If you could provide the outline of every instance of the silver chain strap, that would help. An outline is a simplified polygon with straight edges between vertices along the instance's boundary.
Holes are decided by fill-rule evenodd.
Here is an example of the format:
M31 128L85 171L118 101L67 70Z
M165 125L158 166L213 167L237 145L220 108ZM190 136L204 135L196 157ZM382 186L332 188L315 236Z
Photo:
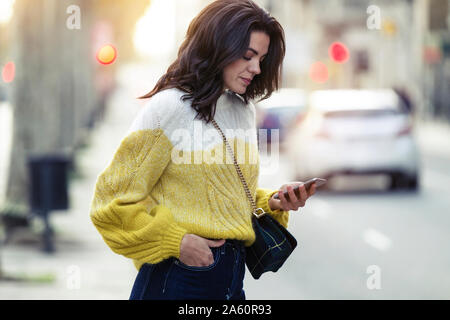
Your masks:
M253 213L257 218L259 218L265 215L267 213L261 208L256 208L256 204L253 198L246 182L243 175L239 165L238 164L235 156L224 134L214 119L211 120L211 121L216 129L217 129L222 137L225 144L227 148L231 155L232 155L235 168L244 188L246 194L249 200L251 205L252 205Z

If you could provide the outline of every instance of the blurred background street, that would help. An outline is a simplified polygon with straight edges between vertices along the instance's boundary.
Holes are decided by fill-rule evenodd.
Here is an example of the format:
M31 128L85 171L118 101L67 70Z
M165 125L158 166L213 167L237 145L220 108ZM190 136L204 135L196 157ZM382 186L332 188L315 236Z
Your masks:
M267 137L271 152L261 150L260 187L277 189L286 182L321 177L328 178L327 188L318 191L303 208L291 213L289 227L300 245L278 273L265 274L256 282L247 271L245 286L247 299L450 299L450 115L450 0L351 1L261 0L256 2L278 19L285 29L287 49L283 72L283 87L278 94L262 102L256 101L258 129L269 129ZM0 180L0 299L128 299L137 272L131 261L111 252L89 219L89 209L97 176L106 166L145 100L135 99L149 91L175 58L189 23L210 0L137 0L131 1L81 0L2 0L0 7ZM61 171L50 179L39 167L50 162ZM46 210L46 188L57 194L57 201ZM47 229L43 217L47 211L52 232Z

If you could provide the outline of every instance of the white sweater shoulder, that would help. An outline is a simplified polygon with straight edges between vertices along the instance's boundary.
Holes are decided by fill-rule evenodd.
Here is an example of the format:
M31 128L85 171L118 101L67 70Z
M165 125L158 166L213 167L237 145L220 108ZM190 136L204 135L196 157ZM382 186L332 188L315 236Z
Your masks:
M177 119L179 118L181 110L186 107L187 101L184 102L180 99L184 92L176 88L171 88L160 91L154 95L146 102L138 113L127 132L130 133L139 130L149 130L162 129L165 131L172 131L174 126L178 122Z

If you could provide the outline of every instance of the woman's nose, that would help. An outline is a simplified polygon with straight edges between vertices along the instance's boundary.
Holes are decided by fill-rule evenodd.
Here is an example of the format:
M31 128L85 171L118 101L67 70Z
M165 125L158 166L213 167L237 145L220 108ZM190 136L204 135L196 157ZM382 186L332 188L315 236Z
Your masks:
M259 74L261 73L260 64L259 62L254 62L250 65L249 70L250 72L254 74Z

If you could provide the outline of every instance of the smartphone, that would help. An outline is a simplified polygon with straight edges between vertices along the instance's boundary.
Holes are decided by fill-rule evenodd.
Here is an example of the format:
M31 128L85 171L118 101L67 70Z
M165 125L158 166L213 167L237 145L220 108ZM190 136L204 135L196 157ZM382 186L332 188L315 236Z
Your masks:
M309 189L313 183L315 183L317 188L325 184L327 181L326 179L318 178L313 178L303 183L306 189L306 191L309 191ZM293 190L295 194L298 198L300 198L299 187L299 185L295 187L294 186ZM289 195L288 191L285 191L283 194L285 198L289 201ZM274 195L274 198L279 200L278 193Z

